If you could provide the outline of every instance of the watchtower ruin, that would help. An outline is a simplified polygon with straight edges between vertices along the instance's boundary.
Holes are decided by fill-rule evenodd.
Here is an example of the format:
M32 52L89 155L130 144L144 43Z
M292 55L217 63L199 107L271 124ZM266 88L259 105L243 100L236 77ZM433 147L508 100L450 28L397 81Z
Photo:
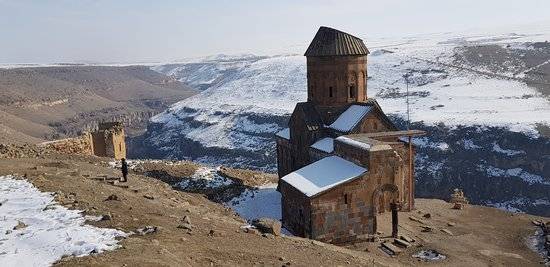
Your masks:
M126 157L125 135L123 126L121 122L103 122L98 124L98 130L91 133L92 154L97 156L106 157L110 157L119 160Z

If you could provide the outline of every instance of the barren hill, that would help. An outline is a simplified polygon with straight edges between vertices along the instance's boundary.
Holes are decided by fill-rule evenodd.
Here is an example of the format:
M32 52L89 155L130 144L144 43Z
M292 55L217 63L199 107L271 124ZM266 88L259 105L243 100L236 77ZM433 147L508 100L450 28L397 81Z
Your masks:
M171 104L195 94L194 90L169 77L150 70L148 67L140 66L112 67L108 66L68 66L64 67L50 67L7 69L0 69L0 132L0 142L36 142L42 140L77 134L81 130L94 127L97 122L113 118L124 120L128 125L142 127L144 122L152 115L161 111Z

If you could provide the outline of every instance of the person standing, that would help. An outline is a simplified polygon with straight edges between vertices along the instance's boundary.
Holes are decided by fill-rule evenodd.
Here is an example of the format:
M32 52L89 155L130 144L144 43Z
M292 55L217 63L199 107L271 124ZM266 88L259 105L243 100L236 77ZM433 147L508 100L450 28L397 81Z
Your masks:
M127 182L128 168L127 162L126 162L125 158L122 158L121 161L121 170L123 178L122 177L121 182Z

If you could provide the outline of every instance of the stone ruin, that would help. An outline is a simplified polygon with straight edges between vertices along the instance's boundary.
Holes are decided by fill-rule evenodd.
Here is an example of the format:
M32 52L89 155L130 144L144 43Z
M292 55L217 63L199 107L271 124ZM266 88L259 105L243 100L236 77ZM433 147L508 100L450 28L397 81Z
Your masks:
M453 209L463 209L466 204L469 204L469 202L465 196L462 190L463 189L458 189L457 187L451 195L450 202L454 204Z
M97 131L87 132L78 137L52 141L42 143L38 146L48 150L66 154L95 155L97 156L114 158L118 160L126 157L125 135L123 126L121 122L100 122Z
M118 160L126 157L125 135L123 126L121 122L103 122L98 125L98 130L90 133L91 138L92 150L92 154L97 156L114 158Z

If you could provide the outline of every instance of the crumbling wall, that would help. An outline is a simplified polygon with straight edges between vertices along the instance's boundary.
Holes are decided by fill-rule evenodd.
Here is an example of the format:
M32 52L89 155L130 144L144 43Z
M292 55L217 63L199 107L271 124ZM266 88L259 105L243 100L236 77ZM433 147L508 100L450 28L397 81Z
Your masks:
M72 154L89 155L93 155L92 141L92 137L90 133L85 133L78 137L46 142L39 145L49 150L64 154Z

